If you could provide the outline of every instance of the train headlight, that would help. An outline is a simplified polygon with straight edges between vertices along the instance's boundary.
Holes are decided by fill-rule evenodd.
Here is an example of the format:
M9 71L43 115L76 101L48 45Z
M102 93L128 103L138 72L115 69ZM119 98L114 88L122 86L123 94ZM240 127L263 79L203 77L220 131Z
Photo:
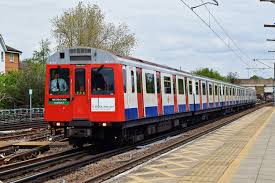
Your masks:
M105 127L107 126L107 123L103 123L102 126Z

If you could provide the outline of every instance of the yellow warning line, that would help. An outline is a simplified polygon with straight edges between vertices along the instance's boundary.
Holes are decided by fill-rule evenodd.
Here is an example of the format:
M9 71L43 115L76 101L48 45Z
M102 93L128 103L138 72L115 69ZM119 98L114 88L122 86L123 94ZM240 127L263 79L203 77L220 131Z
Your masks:
M230 165L224 173L223 176L219 179L218 183L227 183L231 182L231 180L234 174L239 167L241 162L247 155L255 143L257 139L257 138L261 133L262 131L269 122L270 122L274 112L274 108L271 113L270 113L268 118L264 123L258 130L246 145L242 150L238 156Z

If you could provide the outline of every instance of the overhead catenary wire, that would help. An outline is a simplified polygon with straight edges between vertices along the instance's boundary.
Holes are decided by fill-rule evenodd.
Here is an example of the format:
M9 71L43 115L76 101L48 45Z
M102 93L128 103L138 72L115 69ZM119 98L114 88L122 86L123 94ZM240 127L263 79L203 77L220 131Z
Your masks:
M215 36L221 40L227 48L231 51L238 57L240 61L244 63L245 65L250 66L250 64L244 60L242 56L237 52L223 39L221 35L220 35L212 28L210 24L209 24L197 13L183 0L180 0L183 4L195 14L203 23L206 26L213 32ZM243 52L237 44L227 32L219 22L218 24L218 21L215 17L214 19L215 21L220 27L224 32L226 35L233 43L238 50L250 60L252 59L247 55L247 54ZM210 12L208 8L207 8L210 13L210 14L213 18L215 16Z
M204 5L209 14L214 20L217 24L223 31L225 34L232 42L239 51L241 53L247 58L250 60L252 60L252 58L244 51L240 48L236 42L230 35L228 32L218 20L211 12L207 6L205 5L203 0L200 1L204 4ZM262 62L257 59L253 59L253 60L258 62L268 67L268 68L272 68L273 70L273 68L266 64Z
M236 51L235 53L235 50L227 43L226 42L211 26L197 13L194 11L192 9L184 0L180 0L183 4L193 12L204 24L205 25L213 32L216 36L217 37L224 43L226 47L232 51L242 62L248 66L250 65L245 61L243 59Z

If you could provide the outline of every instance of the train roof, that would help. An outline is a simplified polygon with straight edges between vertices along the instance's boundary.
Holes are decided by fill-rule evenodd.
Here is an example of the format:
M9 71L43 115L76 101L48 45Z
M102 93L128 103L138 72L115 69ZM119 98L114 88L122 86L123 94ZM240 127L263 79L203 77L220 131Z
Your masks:
M84 47L79 47L77 48L66 48L62 51L55 52L54 54L49 57L47 63L50 64L105 64L109 63L126 64L134 66L140 66L157 71L170 72L176 73L188 76L192 76L199 79L204 79L210 81L218 82L224 84L232 86L241 87L241 86L229 83L211 78L200 76L178 69L163 65L144 60L128 56L124 56L117 54L112 53L104 50L94 48Z

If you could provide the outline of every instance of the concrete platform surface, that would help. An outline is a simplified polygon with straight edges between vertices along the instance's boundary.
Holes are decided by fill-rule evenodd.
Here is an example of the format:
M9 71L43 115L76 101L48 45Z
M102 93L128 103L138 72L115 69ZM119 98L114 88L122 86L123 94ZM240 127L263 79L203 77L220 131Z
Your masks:
M275 108L271 107L265 107L239 119L232 123L200 138L193 141L188 144L178 148L137 167L106 182L117 182L162 183L211 183L215 182L224 183L230 182L237 183L248 183L275 182L275 116L274 114Z

